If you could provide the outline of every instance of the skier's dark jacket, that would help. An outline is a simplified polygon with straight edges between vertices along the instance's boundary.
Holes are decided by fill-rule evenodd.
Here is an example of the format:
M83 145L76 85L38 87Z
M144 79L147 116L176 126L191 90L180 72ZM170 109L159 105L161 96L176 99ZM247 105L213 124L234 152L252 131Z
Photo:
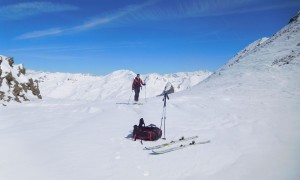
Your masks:
M132 89L139 88L143 85L145 85L145 83L143 83L143 82L139 77L135 77L135 78L132 84Z

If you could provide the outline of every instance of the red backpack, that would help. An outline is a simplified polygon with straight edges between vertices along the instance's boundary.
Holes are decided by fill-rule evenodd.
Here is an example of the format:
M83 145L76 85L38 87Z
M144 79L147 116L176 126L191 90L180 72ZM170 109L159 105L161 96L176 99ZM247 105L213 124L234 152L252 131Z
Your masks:
M135 125L134 124L134 128L132 137L136 142L136 139L139 139L147 141L155 141L162 137L162 130L157 127L153 124L146 126L145 125L143 118L141 118L140 121L139 126Z

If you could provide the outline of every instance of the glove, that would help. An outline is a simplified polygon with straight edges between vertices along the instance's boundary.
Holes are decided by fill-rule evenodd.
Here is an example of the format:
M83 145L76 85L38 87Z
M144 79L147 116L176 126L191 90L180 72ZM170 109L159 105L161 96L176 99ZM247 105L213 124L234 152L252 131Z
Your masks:
M144 83L144 86L146 86L146 83Z

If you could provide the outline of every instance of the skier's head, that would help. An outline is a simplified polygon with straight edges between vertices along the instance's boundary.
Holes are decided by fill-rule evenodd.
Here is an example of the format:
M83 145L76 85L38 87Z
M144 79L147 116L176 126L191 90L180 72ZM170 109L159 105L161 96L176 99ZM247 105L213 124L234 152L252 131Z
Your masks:
M140 74L137 74L137 77L140 77Z

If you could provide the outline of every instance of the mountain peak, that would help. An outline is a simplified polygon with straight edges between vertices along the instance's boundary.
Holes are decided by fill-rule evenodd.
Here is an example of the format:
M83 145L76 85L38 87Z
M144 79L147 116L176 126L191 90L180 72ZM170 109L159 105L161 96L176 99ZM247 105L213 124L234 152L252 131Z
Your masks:
M117 70L113 72L109 75L116 75L114 76L123 75L132 75L136 74L132 71L128 70Z

